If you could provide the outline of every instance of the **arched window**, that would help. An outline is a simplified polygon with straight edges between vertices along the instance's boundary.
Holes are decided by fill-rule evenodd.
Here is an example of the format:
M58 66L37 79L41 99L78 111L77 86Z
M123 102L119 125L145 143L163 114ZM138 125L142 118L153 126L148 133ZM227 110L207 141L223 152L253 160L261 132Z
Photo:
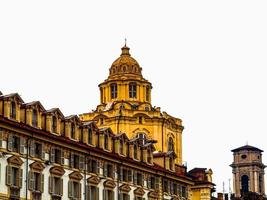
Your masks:
M16 119L16 104L13 100L10 105L10 116L12 119Z
M57 120L56 116L53 116L52 119L52 132L55 133L57 132Z
M137 98L137 84L135 83L130 83L129 86L129 98Z
M108 140L108 136L106 133L104 136L104 147L107 151L109 149L109 145L107 144L109 144Z
M138 148L136 143L134 146L134 159L138 159Z
M114 83L110 85L111 95L111 99L113 99L117 98L117 84Z
M146 101L149 101L150 91L150 87L148 86L146 86Z
M124 142L121 138L120 142L120 146L119 148L120 150L120 154L123 155L124 151Z
M37 116L37 110L35 109L33 109L32 114L32 126L38 127L37 126L38 122L36 121L38 121Z
M241 178L241 183L242 189L241 190L241 194L245 194L245 193L249 192L249 177L247 175L243 175Z
M170 137L168 141L168 151L174 151L174 143L172 138Z

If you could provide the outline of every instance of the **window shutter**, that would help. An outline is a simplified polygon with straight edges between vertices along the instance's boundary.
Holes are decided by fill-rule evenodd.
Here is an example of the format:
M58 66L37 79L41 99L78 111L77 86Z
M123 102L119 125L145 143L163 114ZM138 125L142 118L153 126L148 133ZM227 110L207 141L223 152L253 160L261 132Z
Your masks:
M123 200L123 193L119 193L119 200Z
M95 195L96 199L97 200L99 200L99 189L100 188L96 187L96 197Z
M4 129L0 128L0 148L2 148L3 134L3 130Z
M60 194L62 197L63 193L63 179L61 177L60 182Z
M74 165L74 154L72 153L70 153L69 164L72 169Z
M159 177L156 177L155 180L155 189L158 190L159 190Z
M107 200L107 196L106 198L107 194L107 190L103 189L103 200Z
M84 164L85 166L84 159L85 157L82 155L81 154L79 161L80 159L80 167L79 165L80 169L80 170L84 170Z
M28 177L29 175L28 180L29 190L33 191L34 183L34 173L31 171L29 171L29 173Z
M7 149L8 151L12 151L13 149L13 135L10 133L9 132L8 138L8 142Z
M86 192L85 190L86 194L86 200L91 200L90 197L91 193L90 195L91 192L90 187L89 185L86 185Z
M118 175L119 180L122 181L123 179L123 167L120 166L118 172L119 172Z
M54 194L54 178L50 176L49 177L49 192L50 194Z
M50 153L50 160L53 164L55 161L55 148L52 147Z
M70 180L68 183L68 196L69 198L73 198L73 181Z
M132 177L133 175L132 170L128 170L128 182L132 182Z
M64 165L64 151L65 150L61 149L61 165Z
M78 198L81 198L81 183L79 183L78 186L79 186L78 191Z
M44 174L41 174L41 185L40 190L43 194L44 190Z
M138 199L135 195L134 200L138 200Z
M104 163L103 172L103 176L107 177L107 163Z
M100 161L97 161L97 174L100 174Z
M34 157L35 155L35 148L34 150L35 144L34 146L35 142L33 140L30 140L29 144L30 142L29 148L29 152L31 157Z
M43 142L42 146L42 150L41 155L42 160L45 160L45 144Z
M148 176L147 181L147 187L150 188L151 188L151 176Z
M114 191L113 190L109 192L111 192L111 200L114 200Z
M170 193L173 194L174 193L173 182L170 182Z
M87 170L88 172L92 172L92 161L93 160L89 159L87 161Z
M12 167L8 165L6 167L6 185L11 186L12 174Z
M141 185L144 186L144 173L142 173L142 176Z
M19 188L21 188L23 183L23 169L19 169L19 175L18 184Z
M20 137L20 153L23 154L24 154L24 153L25 139L22 137Z
M134 184L137 184L137 172L135 171L134 170L133 179Z
M111 170L112 168L112 178L115 178L115 166L113 164Z
M129 200L130 200L130 196L131 195L127 194L126 199Z

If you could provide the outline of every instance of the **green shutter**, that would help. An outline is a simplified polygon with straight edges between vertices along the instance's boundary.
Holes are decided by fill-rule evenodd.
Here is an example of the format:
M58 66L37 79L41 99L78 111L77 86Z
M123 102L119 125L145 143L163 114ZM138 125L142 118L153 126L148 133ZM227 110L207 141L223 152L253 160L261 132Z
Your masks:
M74 164L74 154L72 153L70 153L69 164L70 168L73 168Z
M119 200L123 200L123 193L119 193Z
M12 151L13 149L13 135L9 132L8 138L7 149L8 151Z
M19 150L21 151L18 151L22 154L24 154L24 153L25 139L22 137L20 137L20 149Z
M0 148L2 148L3 134L3 130L4 129L0 128Z
M107 177L107 171L108 173L107 167L107 163L104 163L103 170L103 176Z
M114 200L114 191L113 190L109 192L111 192L111 200Z
M155 180L155 189L158 190L159 190L159 177L156 177Z
M73 188L73 181L70 180L68 183L68 196L69 198L73 198L73 191L74 193Z
M100 174L100 161L97 161L97 174Z
M54 194L54 178L50 176L49 177L49 192L50 194Z
M132 170L128 170L128 182L132 182L132 179L133 175Z
M99 200L99 189L100 188L96 187L96 200Z
M150 188L151 188L151 176L148 176L147 181L147 187Z
M143 187L144 183L144 173L140 174L142 175L141 178L142 176L141 184Z
M43 143L44 144L40 144L42 145L42 149L41 156L42 160L45 160L45 144Z
M61 177L60 182L60 194L62 197L63 193L63 179Z
M137 184L137 173L138 172L134 171L133 176L133 183L136 184Z
M41 174L41 186L40 190L43 194L44 190L44 174Z
M35 142L32 140L30 140L29 145L30 143L29 148L29 152L31 157L34 157L35 155L35 148L34 150L35 144L34 146Z
M6 167L6 185L11 186L12 174L12 167L8 165Z
M79 185L78 192L78 198L81 198L81 183L79 183L78 187Z
M19 177L18 184L19 188L21 188L23 183L23 169L19 169Z
M28 178L28 184L29 190L33 191L34 185L34 180L35 182L34 177L34 173L31 171L29 171L28 175L29 173Z
M52 147L50 151L50 160L53 164L55 161L55 148Z
M64 165L64 151L65 150L61 149L61 163L59 164Z
M79 166L80 170L84 170L84 165L85 165L84 161L85 157L81 155L79 160L80 160Z

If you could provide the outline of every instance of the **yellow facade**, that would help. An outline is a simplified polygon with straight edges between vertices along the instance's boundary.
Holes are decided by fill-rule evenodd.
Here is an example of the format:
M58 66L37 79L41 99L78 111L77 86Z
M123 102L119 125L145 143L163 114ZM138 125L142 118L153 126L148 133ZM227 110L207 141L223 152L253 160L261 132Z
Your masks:
M159 107L153 107L151 103L151 96L152 84L142 76L142 69L134 58L131 57L128 46L124 46L120 57L114 61L109 71L109 76L103 83L99 84L100 94L100 103L95 111L90 113L81 114L79 118L83 121L95 121L99 127L110 127L114 133L126 133L129 138L136 138L140 133L145 135L148 139L158 141L155 145L157 151L162 152L174 151L177 157L175 160L175 164L182 165L183 160L182 155L182 133L183 129L182 122L180 119L173 117L164 112L161 112Z

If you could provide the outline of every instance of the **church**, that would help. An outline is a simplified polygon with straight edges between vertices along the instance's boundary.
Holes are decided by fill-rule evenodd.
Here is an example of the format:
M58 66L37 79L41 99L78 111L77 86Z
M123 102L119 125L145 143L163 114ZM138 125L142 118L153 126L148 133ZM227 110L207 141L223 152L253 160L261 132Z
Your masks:
M125 45L121 49L121 55L111 65L108 78L99 84L100 102L95 110L78 115L64 116L59 108L45 109L40 101L25 102L18 93L6 94L0 94L0 200L109 200L210 200L215 185L212 181L212 170L205 168L195 168L189 171L183 163L182 150L182 137L183 129L182 120L172 116L151 104L152 84L142 76L142 68L130 53L130 48Z

